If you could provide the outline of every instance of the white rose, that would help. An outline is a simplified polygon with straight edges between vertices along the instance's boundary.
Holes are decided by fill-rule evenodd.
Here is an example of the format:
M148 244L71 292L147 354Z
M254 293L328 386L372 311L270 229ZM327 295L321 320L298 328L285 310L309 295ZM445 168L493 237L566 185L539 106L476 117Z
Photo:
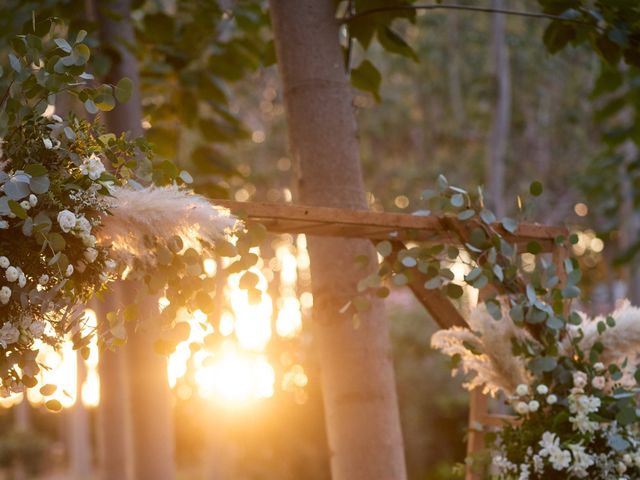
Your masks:
M78 228L83 235L89 235L92 227L90 222L83 216L81 216L77 218L76 222L75 227Z
M535 412L539 409L540 405L538 401L534 400L533 400L528 403L528 408L530 412Z
M74 268L72 264L69 264L66 270L65 275L68 277L72 275L74 271Z
M20 334L19 330L13 325L9 322L5 322L0 330L0 343L5 349L10 344L17 342L19 338Z
M46 137L42 139L45 147L47 149L52 149L53 147L53 143L50 138L46 138Z
M32 207L34 207L37 205L38 201L38 199L36 195L32 194L30 194L29 198L29 202Z
M0 290L0 303L4 304L8 303L12 293L10 288L6 286L3 286Z
M5 269L10 266L10 263L7 257L5 256L1 256L0 259L0 267Z
M525 415L529 412L529 405L525 402L519 402L515 405L515 409L518 414Z
M19 277L19 273L16 267L11 266L6 269L5 276L8 282L15 282Z
M86 249L84 253L84 257L89 263L93 263L97 258L99 252L95 249L90 247Z
M57 219L61 229L66 233L70 231L71 229L75 227L76 223L76 218L75 214L70 211L65 209L59 212Z
M585 373L580 371L577 371L573 373L573 383L576 388L583 388L586 386L588 378L586 374Z
M49 281L49 276L46 274L44 274L40 276L38 283L43 286L47 284Z
M542 384L540 384L539 386L538 384L536 391L537 389L538 394L542 395L546 395L548 392L548 388L546 385Z
M605 367L603 363L602 362L598 362L593 365L594 370L598 372L601 372L605 370Z
M29 332L31 333L34 338L40 338L44 332L46 324L42 321L33 321L28 328Z
M605 386L606 382L604 376L597 376L593 378L591 383L594 388L602 390Z
M26 277L23 273L20 273L18 280L18 284L20 288L24 288L27 282Z
M96 237L93 235L84 235L81 237L84 245L88 247L95 247L96 243Z
M110 271L115 269L117 264L116 263L113 259L108 259L105 261L105 265L106 269Z
M527 385L525 384L521 384L517 386L516 390L516 394L521 397L527 395L529 391L529 389Z
M25 210L29 210L31 207L31 205L29 201L28 200L24 200L20 202L20 206Z
M551 394L546 398L546 402L550 405L557 403L557 396L553 394Z

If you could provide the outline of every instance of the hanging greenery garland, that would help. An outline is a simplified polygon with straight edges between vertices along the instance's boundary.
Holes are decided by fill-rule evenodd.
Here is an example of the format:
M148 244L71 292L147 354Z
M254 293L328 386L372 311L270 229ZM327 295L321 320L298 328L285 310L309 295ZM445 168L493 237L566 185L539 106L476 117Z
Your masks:
M248 231L224 209L216 207L184 186L191 177L167 162L154 163L150 147L142 140L109 134L98 122L46 113L63 97L74 99L91 114L109 110L128 99L132 85L126 78L115 85L97 85L85 69L91 52L83 41L87 32L81 31L72 43L55 35L55 29L41 37L30 35L16 37L8 57L9 68L0 72L0 289L0 395L5 396L36 385L36 376L40 369L37 359L42 343L55 347L70 338L83 355L88 354L87 344L95 332L87 332L84 311L86 302L105 293L113 281L126 278L146 285L146 294L164 295L170 303L157 317L166 329L185 330L174 323L178 309L213 311L216 282L205 273L202 262L213 255L239 257L227 270L239 273L253 265L258 257L248 251L260 234L256 228ZM99 345L105 349L124 341L124 322L137 318L135 303L107 314L109 325L100 327ZM253 295L256 286L246 271L245 288ZM164 342L159 349L170 353L176 342ZM234 234L236 243L227 241Z

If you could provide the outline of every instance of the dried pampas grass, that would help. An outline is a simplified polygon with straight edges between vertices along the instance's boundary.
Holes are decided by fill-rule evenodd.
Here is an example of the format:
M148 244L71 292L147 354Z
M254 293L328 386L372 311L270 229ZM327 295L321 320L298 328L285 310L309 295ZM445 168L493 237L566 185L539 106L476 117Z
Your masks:
M515 326L509 318L507 311L503 312L503 319L496 321L487 311L483 304L472 311L468 321L470 329L455 327L450 329L438 331L432 336L431 343L433 347L452 357L457 354L461 356L460 370L474 375L463 385L470 390L479 387L483 389L483 393L495 396L500 390L508 395L513 393L518 385L522 383L529 384L530 375L522 358L514 356L512 352L512 339L535 341L526 331Z
M175 186L151 187L136 189L120 187L114 189L112 198L108 199L111 214L103 218L101 227L96 233L98 243L112 246L112 256L119 261L130 263L134 258L144 262L153 263L147 238L156 238L166 241L177 234L181 237L186 246L201 250L201 242L213 243L238 228L241 224L227 209L213 205L206 198Z
M579 338L581 330L583 337L578 343L579 348L584 352L588 353L596 342L601 342L604 348L599 360L606 365L613 363L620 365L626 359L635 366L635 359L640 353L640 308L632 306L628 300L623 300L617 309L609 315L590 318L581 313L582 323L578 326L570 327L570 338L566 338L562 344L562 353L570 357L575 354L573 345L571 345L571 338ZM606 328L601 335L598 331L598 323L606 321L606 316L611 316L615 321L615 326Z

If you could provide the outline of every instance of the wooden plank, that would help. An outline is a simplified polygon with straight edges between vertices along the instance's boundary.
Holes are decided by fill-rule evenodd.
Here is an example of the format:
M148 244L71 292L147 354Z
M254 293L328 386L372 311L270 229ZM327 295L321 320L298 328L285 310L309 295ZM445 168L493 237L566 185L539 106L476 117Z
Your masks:
M326 229L326 235L377 239L402 240L426 240L443 241L456 244L458 240L452 232L453 227L459 227L462 223L453 216L417 216L408 214L312 206L229 201L231 200L213 200L213 202L238 213L244 212L250 220L261 222L279 232L291 231L297 233L306 233L304 222L308 222L309 232L318 235L324 234L322 229L315 226L319 223L334 226ZM565 228L533 224L521 224L514 235L506 231L499 225L493 225L508 241L523 245L531 241L538 241L544 251L550 251L555 237L568 234ZM480 220L469 224L481 226Z

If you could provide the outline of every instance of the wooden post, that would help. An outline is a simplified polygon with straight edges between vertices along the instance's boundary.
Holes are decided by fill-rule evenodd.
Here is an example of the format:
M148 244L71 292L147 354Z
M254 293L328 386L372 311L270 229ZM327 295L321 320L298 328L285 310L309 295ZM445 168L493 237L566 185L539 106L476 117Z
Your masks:
M487 414L488 410L488 397L482 393L481 388L477 388L470 392L469 422L468 427L467 454L467 458L480 451L485 447L484 433L484 425L482 421ZM465 480L481 480L481 475L474 472L471 464L467 464Z

